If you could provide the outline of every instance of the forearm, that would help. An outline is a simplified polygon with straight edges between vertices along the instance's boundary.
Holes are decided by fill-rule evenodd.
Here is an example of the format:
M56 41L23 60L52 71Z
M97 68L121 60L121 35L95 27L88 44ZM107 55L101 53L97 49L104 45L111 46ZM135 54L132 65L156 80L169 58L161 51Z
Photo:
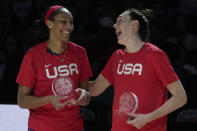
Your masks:
M150 117L149 116L150 120L151 121L152 121L156 119L166 115L174 111L179 108L185 104L186 104L186 96L178 95L177 96L173 96L169 99L160 107L154 111L148 114Z
M93 96L97 96L104 92L106 89L110 84L103 76L104 75L100 74L99 75L95 81L89 83L89 91L92 97Z
M27 95L25 96L24 96L20 98L18 98L18 105L22 108L29 108L27 109L37 108L50 103L50 96L39 97Z
M89 81L89 83L88 90L91 96L97 96L97 92L98 92L95 88L95 82L97 81Z
M101 91L99 90L93 85L89 86L89 89L88 89L91 96L97 96L102 93L99 92Z

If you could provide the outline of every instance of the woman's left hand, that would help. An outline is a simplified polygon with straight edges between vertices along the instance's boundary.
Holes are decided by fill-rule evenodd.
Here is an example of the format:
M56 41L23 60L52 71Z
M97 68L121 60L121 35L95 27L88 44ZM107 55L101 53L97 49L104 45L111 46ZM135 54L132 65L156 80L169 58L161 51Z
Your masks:
M79 94L79 98L75 101L72 103L75 105L85 106L88 105L91 99L90 93L84 89L80 88L78 88L74 91L78 94Z
M138 129L140 129L145 126L149 121L150 123L150 116L147 114L139 114L129 113L127 114L131 117L135 117L131 120L130 119L127 121L127 125L128 124L132 125Z

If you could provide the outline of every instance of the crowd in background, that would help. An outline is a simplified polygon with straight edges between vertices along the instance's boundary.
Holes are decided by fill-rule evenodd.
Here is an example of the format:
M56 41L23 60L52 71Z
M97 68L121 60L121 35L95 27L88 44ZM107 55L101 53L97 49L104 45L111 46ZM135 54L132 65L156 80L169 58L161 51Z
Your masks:
M188 96L188 101L187 105L180 109L169 115L169 130L176 127L170 124L176 121L185 122L197 122L197 102L195 101L197 97L196 93L197 89L197 63L196 59L197 53L197 28L196 24L197 20L197 0L123 0L44 0L0 0L0 81L0 104L16 104L17 91L16 76L20 67L21 61L26 51L30 48L38 43L47 39L48 35L48 31L44 23L44 15L47 8L51 5L57 4L62 5L69 9L72 13L74 18L74 26L75 28L70 39L72 41L86 48L94 76L92 79L94 79L102 69L106 63L112 52L118 48L124 48L118 45L113 27L113 25L116 20L115 18L123 11L128 8L152 8L155 13L154 19L151 22L151 33L150 42L158 46L167 53L175 70L183 84ZM100 96L93 98L89 106L85 108L81 108L83 117L86 122L87 131L95 127L103 131L110 128L111 124L111 110L113 94L113 87L108 89L105 93Z

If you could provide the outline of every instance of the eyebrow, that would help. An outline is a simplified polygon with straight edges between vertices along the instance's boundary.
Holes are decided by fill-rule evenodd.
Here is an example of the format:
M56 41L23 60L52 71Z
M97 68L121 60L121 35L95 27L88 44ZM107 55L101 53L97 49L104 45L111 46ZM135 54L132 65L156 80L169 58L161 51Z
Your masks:
M116 20L118 21L119 20L123 17L122 16L118 16Z

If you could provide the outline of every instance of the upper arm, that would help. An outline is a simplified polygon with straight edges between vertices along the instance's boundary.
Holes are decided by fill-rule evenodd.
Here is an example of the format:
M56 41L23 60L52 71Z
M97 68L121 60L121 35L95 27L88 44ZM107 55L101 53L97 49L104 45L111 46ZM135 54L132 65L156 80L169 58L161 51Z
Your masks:
M93 96L97 96L101 94L110 84L103 76L101 72L97 78L89 88L90 94Z

